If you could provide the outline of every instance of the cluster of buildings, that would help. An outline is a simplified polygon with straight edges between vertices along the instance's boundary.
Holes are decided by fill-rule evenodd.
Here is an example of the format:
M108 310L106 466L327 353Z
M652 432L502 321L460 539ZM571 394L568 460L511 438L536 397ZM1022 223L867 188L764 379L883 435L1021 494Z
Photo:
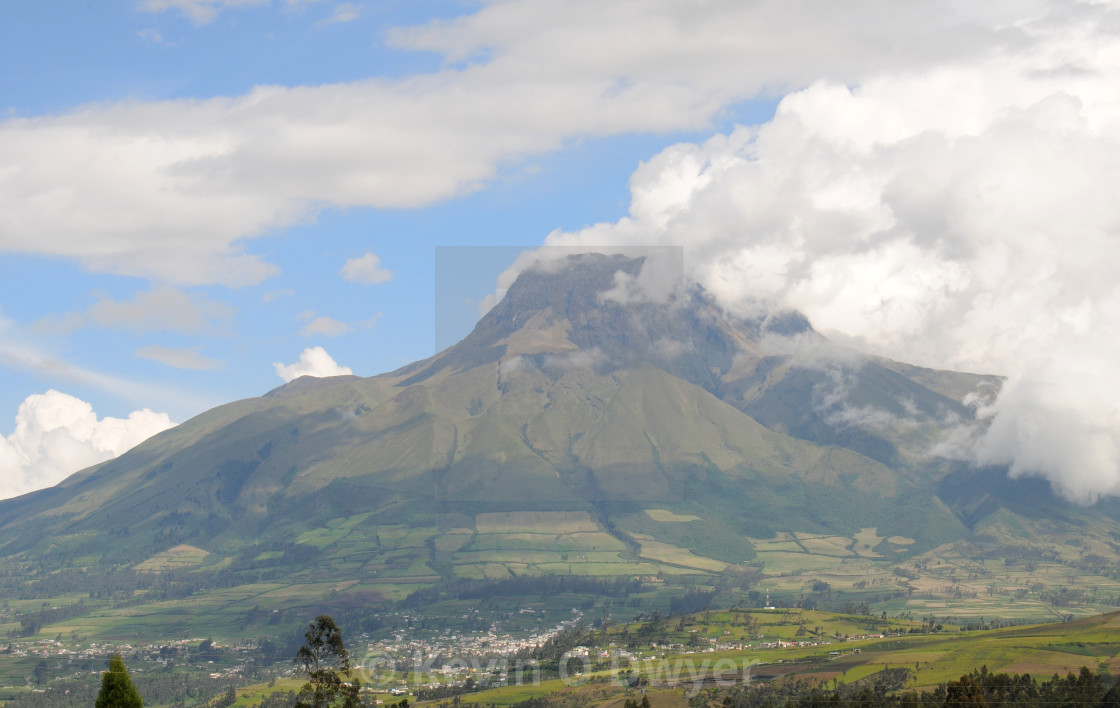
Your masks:
M384 686L409 686L417 688L433 688L462 685L472 679L476 684L501 685L511 681L510 673L531 669L532 663L528 658L529 653L582 621L584 616L580 610L573 608L569 619L525 633L514 633L503 629L501 621L494 620L485 630L472 632L457 630L428 631L412 629L396 632L389 638L366 642L364 658L352 649L351 664L367 675L362 680ZM393 618L406 622L411 619L407 613L393 613ZM478 614L478 610L468 609L468 614L459 619L470 619L469 614ZM533 609L523 608L517 614L533 614Z
M14 657L36 657L51 662L47 665L54 669L52 678L60 678L64 676L57 671L78 664L69 674L72 678L84 673L99 674L104 670L109 656L118 652L124 657L131 672L144 673L146 664L165 666L171 663L179 663L194 658L209 665L221 666L210 673L211 679L239 676L247 667L257 647L250 641L227 647L212 646L219 651L220 661L199 658L198 653L199 646L204 640L197 638L185 638L157 643L94 643L78 648L68 647L63 641L46 639L10 643L1 651Z

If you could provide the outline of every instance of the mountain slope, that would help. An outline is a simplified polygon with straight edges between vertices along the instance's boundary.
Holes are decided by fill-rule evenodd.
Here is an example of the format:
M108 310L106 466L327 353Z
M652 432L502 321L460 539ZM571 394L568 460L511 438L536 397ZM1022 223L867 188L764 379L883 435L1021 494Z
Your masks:
M729 315L696 286L654 300L618 295L619 284L640 274L642 259L588 255L526 272L465 340L431 358L373 378L299 379L266 395L213 409L113 460L78 473L54 488L0 503L0 553L143 559L182 542L230 558L270 544L295 543L308 531L360 516L372 530L387 524L430 529L424 572L456 573L456 558L471 551L480 517L497 513L556 513L593 522L599 543L637 561L663 546L704 551L734 564L753 557L745 537L766 538L781 530L851 535L875 527L881 536L916 539L890 551L901 558L965 536L969 517L938 501L938 482L952 467L925 455L950 422L975 426L964 398L998 388L998 378L926 370L834 348L794 312L751 319ZM687 518L688 534L672 523L650 519ZM376 538L379 553L393 545Z

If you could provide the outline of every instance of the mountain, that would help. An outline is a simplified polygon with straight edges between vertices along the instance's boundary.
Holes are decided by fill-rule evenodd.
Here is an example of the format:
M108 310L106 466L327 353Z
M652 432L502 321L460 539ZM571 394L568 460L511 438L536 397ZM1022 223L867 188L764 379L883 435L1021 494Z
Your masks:
M1058 501L1037 484L1008 481L1003 470L977 470L929 454L950 429L981 426L967 401L997 393L999 377L924 369L853 352L829 343L797 312L737 317L695 285L648 299L621 287L638 279L644 260L589 254L527 270L464 340L433 357L376 377L300 378L265 395L214 408L111 461L77 473L55 487L0 503L0 557L63 566L101 562L145 570L285 567L288 574L407 585L455 577L502 577L554 573L601 575L670 572L717 574L766 557L763 568L779 568L792 554L896 562L956 543L984 539L1010 547L1044 520L1073 536L1119 530L1112 507L1083 510ZM1084 547L1107 549L1104 536Z

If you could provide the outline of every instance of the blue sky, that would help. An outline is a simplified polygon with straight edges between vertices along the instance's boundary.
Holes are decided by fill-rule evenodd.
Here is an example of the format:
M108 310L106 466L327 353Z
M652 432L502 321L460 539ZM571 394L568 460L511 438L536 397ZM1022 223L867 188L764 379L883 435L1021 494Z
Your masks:
M987 439L953 453L1046 476L1072 497L1090 499L1120 485L1116 361L1116 210L1110 190L1120 150L1117 42L1107 30L1118 13L1113 3L997 2L973 9L956 3L709 2L326 0L119 0L111 2L4 3L0 14L0 157L0 497L42 486L217 404L263 393L295 372L374 375L430 355L467 331L517 253L547 245L602 249L650 245L683 246L686 272L732 308L762 302L805 310L820 331L865 350L924 365L1001 373L1010 377Z
M435 353L435 253L438 246L538 246L549 232L620 218L628 206L627 178L638 163L668 143L698 138L741 119L760 122L771 115L776 101L764 99L729 108L703 130L627 133L607 138L573 135L562 148L511 161L476 191L415 208L317 208L300 223L267 231L246 247L277 269L262 282L235 288L220 284L180 289L195 305L220 304L222 311L209 322L181 331L123 324L116 326L49 327L50 318L84 312L100 301L126 302L160 284L158 280L99 272L73 260L30 253L6 253L1 262L4 316L26 330L26 337L63 362L138 384L127 393L37 370L6 369L0 410L13 412L28 395L53 387L94 403L98 414L120 417L141 406L169 412L176 422L227 400L260 394L281 383L271 363L290 363L308 346L326 346L336 360L361 375L374 375ZM70 4L62 17L56 4L29 4L10 7L0 35L0 61L28 69L0 76L5 113L12 119L64 114L88 105L239 96L260 85L308 86L437 72L447 67L436 53L387 48L387 29L470 12L472 4L403 2L373 3L263 3L215 9L215 16L202 24L175 7L154 13L138 3ZM345 261L374 252L393 278L376 286L345 282L338 274ZM196 352L207 367L201 371L171 366L135 354L147 346ZM472 295L479 299L492 290L496 276L512 262L516 251L487 250L489 282ZM301 335L313 312L350 326L345 336ZM478 310L444 304L468 319L455 323L441 320L445 332L467 333ZM479 270L472 268L468 275L478 284Z

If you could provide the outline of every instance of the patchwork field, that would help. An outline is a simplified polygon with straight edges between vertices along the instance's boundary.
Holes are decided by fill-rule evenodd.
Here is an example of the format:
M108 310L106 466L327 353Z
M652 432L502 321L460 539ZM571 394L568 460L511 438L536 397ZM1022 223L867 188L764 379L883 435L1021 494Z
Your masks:
M925 627L921 622L860 617L821 612L776 610L707 612L665 621L670 641L698 641L709 650L652 651L640 646L620 657L614 649L605 656L580 663L583 670L557 678L520 682L511 673L508 685L460 695L459 704L508 706L543 695L563 696L562 701L606 708L620 708L624 699L635 695L626 682L642 676L649 682L640 693L649 696L654 707L681 707L706 678L749 676L756 680L800 678L816 681L853 683L872 678L888 669L906 669L910 672L909 689L929 689L985 665L990 672L1028 672L1041 677L1077 671L1081 668L1120 670L1120 612L1070 622L1035 625L976 632L949 625L936 634L912 633ZM637 623L615 627L604 640L619 643L624 635L642 631ZM267 693L264 686L243 689L246 707ZM413 691L425 675L393 674L391 684L406 676ZM421 702L410 700L419 705L435 705L441 701ZM396 702L386 694L380 695L387 702Z
M202 564L210 554L209 552L189 545L178 545L162 553L156 555L141 563L136 565L134 569L141 572L152 572L156 573L196 566Z
M526 532L531 533L550 533L559 534L563 533L596 532L600 529L587 512L521 512L486 513L475 516L475 525L477 532L481 534Z
M238 557L183 544L137 558L131 567L140 585L128 590L102 578L92 585L79 568L37 576L37 587L54 588L48 595L14 591L0 603L0 631L26 642L61 642L60 646L80 648L101 642L157 642L208 637L224 642L288 637L318 611L359 619L386 610L419 589L472 580L516 586L527 578L596 576L628 583L625 595L606 597L588 593L487 597L486 593L424 605L426 618L444 627L456 627L480 601L493 610L506 605L544 610L508 619L512 626L534 632L547 617L569 617L574 607L615 621L689 605L691 596L714 607L702 621L683 627L673 641L696 650L769 641L835 640L835 635L904 632L861 652L878 657L875 664L848 658L813 667L813 676L853 681L890 666L916 670L920 685L934 685L977 660L1009 671L1064 671L1084 661L1117 664L1111 638L1028 640L1016 634L977 650L960 628L998 626L1006 621L1061 622L1072 631L1082 631L1074 620L1120 607L1120 580L1106 559L1119 541L1090 525L1081 534L1055 533L1043 523L997 514L971 538L913 554L914 539L865 526L851 535L781 532L762 538L744 538L686 508L627 511L612 526L586 512L524 512L457 515L448 523L376 523L365 512L302 531L296 543L254 546ZM0 675L21 684L29 669L26 660L0 656ZM766 662L773 655L719 649L712 654ZM940 625L948 631L939 634L910 636L908 628ZM492 702L503 706L524 696L495 689ZM786 657L810 659L820 649L783 648ZM770 614L751 612L767 598L781 609ZM826 609L847 611L846 620L813 613Z
M696 555L690 550L664 543L648 538L638 537L641 548L640 554L642 558L688 569L715 572L722 572L728 564Z

